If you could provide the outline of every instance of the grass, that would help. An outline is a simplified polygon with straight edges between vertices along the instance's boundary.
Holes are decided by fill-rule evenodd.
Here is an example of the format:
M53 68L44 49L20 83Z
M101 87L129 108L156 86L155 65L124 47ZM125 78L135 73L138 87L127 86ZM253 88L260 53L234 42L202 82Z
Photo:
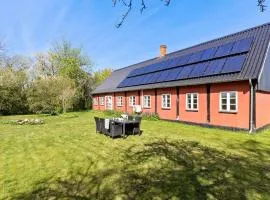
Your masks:
M93 111L89 112L71 113L59 116L33 115L0 117L0 199L270 199L270 129L254 135L241 132L235 132L205 128L162 121L142 121L143 136L130 136L125 139L112 139L100 134L96 134L93 116L104 116L104 113ZM45 125L11 125L8 121L22 118L39 118L45 120Z

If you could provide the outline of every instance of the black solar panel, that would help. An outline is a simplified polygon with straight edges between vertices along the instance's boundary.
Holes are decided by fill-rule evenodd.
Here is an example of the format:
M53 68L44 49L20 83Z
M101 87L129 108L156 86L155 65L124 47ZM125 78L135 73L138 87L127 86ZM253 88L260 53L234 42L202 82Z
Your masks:
M182 69L182 67L177 67L179 68L176 68L169 70L169 73L165 81L171 81L176 80L178 76Z
M219 47L216 52L215 55L215 57L221 57L225 56L230 55L230 53L233 47L234 43L229 43L225 44Z
M138 85L149 84L160 82L179 80L190 78L202 77L221 74L229 73L240 72L243 66L247 53L250 49L252 45L253 39L252 37L225 44L224 45L207 49L197 52L191 54L187 54L180 57L170 58L147 66L142 68L136 69L129 73L126 79L120 83L118 87L126 87Z
M180 79L184 79L188 78L190 74L194 68L194 65L190 66L182 67L182 69L180 73L178 74L177 79L177 80Z
M191 55L191 56L188 62L190 65L190 63L194 63L202 60L201 59L201 58L204 52L205 51L200 51L198 52L197 52Z
M249 51L249 50L251 47L253 40L253 38L251 37L249 38L247 38L242 40L236 41L231 53L234 54L242 53L245 52Z
M223 68L221 72L222 73L228 73L237 72L241 71L241 69L244 63L245 59L246 56L244 55L238 55L240 56L236 56L228 58L227 59Z
M206 50L205 50L202 56L201 60L203 61L204 60L208 60L214 58L215 53L217 50L217 48L211 48Z
M208 65L206 70L205 71L203 75L206 76L215 75L220 73L225 63L226 59L227 58L223 58L221 59L210 61Z
M193 70L189 76L189 78L201 77L204 76L204 73L207 67L208 63L209 62L203 62L205 63L201 63L194 65L194 69Z

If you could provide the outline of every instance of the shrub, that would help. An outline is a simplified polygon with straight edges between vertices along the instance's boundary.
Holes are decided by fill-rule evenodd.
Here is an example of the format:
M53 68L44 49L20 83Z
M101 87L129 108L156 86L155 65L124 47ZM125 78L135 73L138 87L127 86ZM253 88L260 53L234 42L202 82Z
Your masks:
M106 114L104 115L115 117L122 117L120 116L124 113L120 111L111 110L107 110L103 112Z
M146 113L142 113L142 118L145 120L149 120L156 121L160 119L158 115L159 114L148 112L144 112Z

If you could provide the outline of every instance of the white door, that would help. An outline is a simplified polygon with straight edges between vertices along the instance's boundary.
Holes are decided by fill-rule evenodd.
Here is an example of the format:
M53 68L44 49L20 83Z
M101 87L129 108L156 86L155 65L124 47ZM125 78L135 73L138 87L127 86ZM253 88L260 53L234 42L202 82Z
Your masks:
M106 96L105 99L106 103L105 104L106 106L106 110L112 110L113 109L113 105L112 96Z

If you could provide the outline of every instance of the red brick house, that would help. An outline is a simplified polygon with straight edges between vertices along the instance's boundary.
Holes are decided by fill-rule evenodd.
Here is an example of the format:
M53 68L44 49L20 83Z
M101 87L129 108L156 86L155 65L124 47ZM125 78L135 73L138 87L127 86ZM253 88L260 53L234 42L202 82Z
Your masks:
M110 77L92 93L93 97L93 109L98 110L117 110L125 112L133 112L133 105L141 105L144 112L157 113L161 119L171 120L209 126L222 127L226 127L236 129L242 129L252 131L260 129L270 124L270 23L269 23L200 44L178 51L166 54L166 45L160 46L160 56L155 58L114 71Z

